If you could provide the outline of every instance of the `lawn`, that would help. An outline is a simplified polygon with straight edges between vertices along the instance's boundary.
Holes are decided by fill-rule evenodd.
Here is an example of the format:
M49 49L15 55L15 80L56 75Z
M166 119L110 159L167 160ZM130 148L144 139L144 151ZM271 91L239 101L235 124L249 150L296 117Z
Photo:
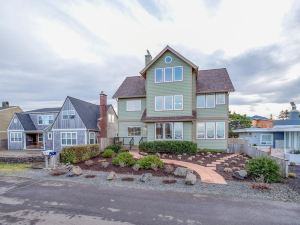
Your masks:
M15 172L29 169L31 168L31 164L17 163L0 163L0 172Z

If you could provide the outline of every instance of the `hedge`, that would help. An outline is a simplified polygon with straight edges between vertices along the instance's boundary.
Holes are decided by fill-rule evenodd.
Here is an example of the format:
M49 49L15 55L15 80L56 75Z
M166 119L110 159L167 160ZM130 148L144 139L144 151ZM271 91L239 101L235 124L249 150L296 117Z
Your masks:
M177 154L181 154L185 153L190 154L196 154L197 152L197 144L194 143L190 141L152 141L148 142L144 142L139 145L139 150L144 152L151 153L160 153Z
M121 145L115 144L111 145L110 145L105 148L106 149L110 149L114 151L116 153L118 153L121 149Z
M60 154L60 161L64 163L78 163L95 157L99 155L100 154L99 145L97 144L93 144L95 145L80 145L76 146L64 147Z

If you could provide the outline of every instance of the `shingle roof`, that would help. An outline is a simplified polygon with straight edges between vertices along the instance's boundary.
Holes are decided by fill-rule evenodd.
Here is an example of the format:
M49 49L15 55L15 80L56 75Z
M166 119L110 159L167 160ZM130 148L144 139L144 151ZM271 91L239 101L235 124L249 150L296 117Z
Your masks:
M175 121L192 121L196 119L196 111L194 110L193 109L192 116L173 116L155 117L150 117L146 116L147 114L145 109L142 115L141 120L141 121L146 122L158 122Z
M30 115L25 113L16 113L16 115L18 118L24 129L25 130L31 130L29 131L33 130L37 130L37 129L34 124L32 120L31 119Z
M198 72L196 89L196 93L221 92L230 92L234 91L234 88L227 71L225 67L220 69L200 70Z
M144 97L146 96L145 85L145 80L143 77L139 76L134 76L130 77L126 77L125 79L116 92L113 96L113 98L124 98L129 97L127 98L134 97Z
M99 110L99 106L95 104L94 104L78 99L68 96L69 99L85 125L87 129L92 129L97 130L99 129L97 125L98 119L100 115Z
M25 112L27 113L42 113L55 112L59 112L61 108L62 107L56 107L54 108L45 108L39 109L28 111Z

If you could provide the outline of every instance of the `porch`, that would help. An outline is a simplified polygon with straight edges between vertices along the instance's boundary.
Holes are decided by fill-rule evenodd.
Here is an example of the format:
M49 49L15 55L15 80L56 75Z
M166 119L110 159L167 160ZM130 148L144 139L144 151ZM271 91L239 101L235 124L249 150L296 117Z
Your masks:
M31 133L25 133L24 150L43 150L44 148L44 137L43 133L37 132L38 133L34 133L30 132Z

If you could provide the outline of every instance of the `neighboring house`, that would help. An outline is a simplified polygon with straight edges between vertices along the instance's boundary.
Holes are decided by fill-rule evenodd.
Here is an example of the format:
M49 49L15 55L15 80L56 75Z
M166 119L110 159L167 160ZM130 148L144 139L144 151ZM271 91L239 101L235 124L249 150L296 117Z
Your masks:
M300 121L299 112L296 108L295 104L291 101L292 109L289 113L289 118L285 120L273 120L273 128L254 128L238 129L232 132L238 133L240 138L246 140L249 144L257 146L261 148L268 148L280 150L282 151L282 153L288 154L292 153L296 150L300 150Z
M271 119L266 118L266 117L255 115L256 116L248 117L251 119L252 123L252 127L261 128L271 128L273 125L273 120Z
M149 52L145 57L145 66L140 73L140 76L126 77L126 78L113 96L118 102L119 130L119 138L134 138L134 144L138 145L140 141L165 140L186 140L196 142L199 148L214 149L227 149L229 100L229 92L235 91L226 69L199 70L197 65L196 65L167 45L153 60Z
M0 149L6 149L8 148L7 143L8 145L8 138L7 129L11 120L14 115L14 113L22 112L22 109L18 106L11 106L10 107L9 102L5 101L6 102L2 102L2 106L0 108Z
M99 137L113 137L117 135L117 116L112 106L113 105L107 105L107 99L106 95L102 93L100 96L100 106L68 96L65 100L63 106L60 108L36 110L23 113L17 113L13 119L8 130L10 136L9 149L14 150L29 149L52 150L59 151L65 146L89 144L93 144L97 143ZM99 127L101 127L101 133L99 128Z

